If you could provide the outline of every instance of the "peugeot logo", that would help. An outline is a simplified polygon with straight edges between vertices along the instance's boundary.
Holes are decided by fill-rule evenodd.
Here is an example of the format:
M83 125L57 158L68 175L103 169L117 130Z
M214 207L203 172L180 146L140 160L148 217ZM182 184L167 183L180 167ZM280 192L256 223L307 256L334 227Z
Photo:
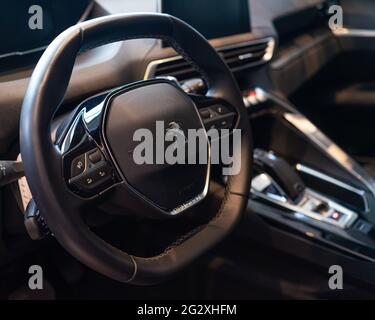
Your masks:
M186 138L184 133L180 125L176 122L170 122L167 127L165 136L167 140L171 139L171 137L173 141L177 141L177 137L181 137L182 138L181 141L186 141Z

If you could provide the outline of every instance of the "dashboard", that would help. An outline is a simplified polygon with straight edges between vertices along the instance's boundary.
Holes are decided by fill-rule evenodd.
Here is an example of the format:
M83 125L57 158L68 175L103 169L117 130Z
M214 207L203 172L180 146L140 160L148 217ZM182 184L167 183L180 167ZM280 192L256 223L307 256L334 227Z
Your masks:
M144 0L140 1L124 0L95 0L90 4L89 12L85 13L84 20L106 15L127 12L165 12L176 15L189 22L210 39L210 43L217 49L235 74L240 86L257 81L259 83L266 82L268 88L273 86L268 76L269 61L274 58L280 48L278 31L275 27L275 21L280 17L284 17L311 7L315 8L325 2L321 0L306 0L302 1L286 0L281 1L265 0L220 0L220 6L213 0L202 1L192 0L186 2L169 0ZM182 81L196 76L188 65L164 41L152 39L142 39L116 43L100 47L83 53L77 58L74 70L62 109L75 107L76 102L105 90L135 81L156 76L172 75ZM24 94L35 63L15 65L9 70L0 72L0 142L0 153L6 156L11 146L17 143L19 117ZM223 19L223 11L228 12ZM73 19L79 17L78 12ZM226 4L230 2L230 9Z

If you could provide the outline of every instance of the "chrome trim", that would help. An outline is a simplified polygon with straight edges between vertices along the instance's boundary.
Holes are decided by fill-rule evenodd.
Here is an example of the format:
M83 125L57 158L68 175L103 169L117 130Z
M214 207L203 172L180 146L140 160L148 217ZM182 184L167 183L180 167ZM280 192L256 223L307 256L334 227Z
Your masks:
M278 201L283 202L287 202L288 200L283 190L282 189L274 180L269 174L265 173L261 173L252 179L251 187L252 191L255 191L263 194ZM275 187L279 194L275 194L267 192L268 193L264 193L264 189L265 190L272 185ZM263 180L264 183L265 181L264 187L260 189L260 188L256 186L258 180Z
M208 148L208 154L207 167L205 185L203 191L198 195L192 199L184 203L170 211L169 214L170 215L174 216L179 214L194 206L204 199L207 195L209 190L210 181L211 167L211 144L210 144L208 135L206 130L204 130L206 136ZM202 126L202 128L204 128L204 124L202 119L199 114L199 112L196 106L193 101L196 112L199 116L200 121Z
M301 164L297 164L296 166L296 170L325 181L352 192L355 193L361 197L362 197L365 205L365 211L369 211L369 205L368 201L366 197L366 192L363 190L361 190L345 183L339 180L311 168Z
M254 195L261 199L268 201L280 207L288 210L293 212L295 218L302 220L308 218L335 226L340 228L345 229L351 226L355 221L358 217L358 214L344 207L324 196L312 190L307 188L305 194L301 200L298 204L294 204L289 202L280 201L263 193L257 191L253 189L251 191ZM327 203L330 209L325 214L321 214L317 213L307 210L302 207L303 205L308 199L316 199L323 202ZM344 214L344 218L338 221L327 218L332 212L336 210Z
M28 50L23 51L19 51L11 52L0 55L0 59L1 59L14 56L22 56L30 54L44 50L49 46L47 45L45 46L39 47Z
M367 29L355 29L343 28L340 28L336 29L332 29L332 31L335 36L342 37L375 37L375 30Z
M330 158L356 178L367 187L375 198L375 180L362 168L353 159L334 143L304 116L297 111L291 104L291 103L273 93L268 92L263 90L266 98L282 107L285 111L283 117L287 121L303 134Z
M347 228L351 226L356 220L358 218L358 214L351 210L324 196L312 190L307 188L306 191L306 196L309 196L313 198L321 200L328 203L328 206L332 209L330 210L336 211L336 210L346 215L346 219L342 221L337 221L329 219L325 215L322 221L330 223L338 226L342 228ZM305 200L303 199L302 198L301 203ZM329 213L333 213L331 212L329 211Z
M170 57L168 58L151 61L147 66L146 69L143 79L144 80L148 80L154 77L154 72L156 68L156 66L162 63L164 63L181 59L183 57L179 55L179 56Z
M208 193L210 180L211 164L211 148L209 142L208 144L208 161L206 177L205 186L203 191L199 195L188 201L182 204L169 212L169 215L175 216L190 208L194 206L204 199L207 195Z
M276 43L275 39L272 37L268 37L266 38L244 42L239 43L221 47L215 48L219 54L221 54L220 50L223 50L239 48L250 45L256 45L262 43L267 43L267 46L265 50L265 54L263 56L260 61L247 64L244 68L252 67L266 63L271 60L274 54ZM156 67L160 64L169 62L184 58L180 55L176 56L160 59L152 61L147 65L143 79L143 80L147 80L153 78ZM237 70L241 70L240 66ZM243 54L239 56L244 56Z
M332 159L342 167L348 171L367 187L370 192L375 196L375 182L353 159L338 146L334 143L326 136L312 123L306 117L301 114L291 113L284 113L284 119L287 121L302 133L328 155Z
M66 134L60 149L61 154L62 154L66 153L69 148L73 138L75 131L76 128L85 111L83 108L75 117L75 118L73 122L70 126L67 133Z

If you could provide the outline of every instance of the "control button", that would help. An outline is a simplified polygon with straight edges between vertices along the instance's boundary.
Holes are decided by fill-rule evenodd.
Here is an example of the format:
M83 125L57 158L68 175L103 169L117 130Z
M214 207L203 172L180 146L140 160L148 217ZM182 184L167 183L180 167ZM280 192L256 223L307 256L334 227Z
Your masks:
M336 221L338 221L345 215L342 213L337 211L333 211L335 212L331 213L329 218Z
M111 180L113 176L113 171L110 166L105 164L95 169L91 169L85 174L75 179L69 183L76 185L75 186L82 191L98 193L100 188L106 186Z
M92 173L91 173L84 176L78 181L78 185L83 188L87 188L89 189L93 187L96 183L97 181L96 176Z
M202 118L204 119L208 119L212 117L211 113L209 109L202 109L200 110L199 111L199 112Z
M85 180L86 185L89 186L93 184L94 182L93 178L91 177L86 177Z
M81 174L85 171L86 165L86 159L84 154L77 157L72 161L71 168L71 176L72 178Z
M220 115L228 114L231 111L227 110L229 109L221 105L216 105L218 106L214 106L213 109L214 111Z
M323 214L329 211L330 209L329 205L327 203L323 202L319 204L318 204L315 209L314 211L318 213Z
M111 170L107 167L97 169L94 173L95 177L98 182L100 181L100 182L105 180L111 176Z
M234 116L227 116L229 117L224 117L224 119L221 119L217 124L219 129L231 129L233 126Z
M91 163L94 164L99 163L103 158L101 153L99 149L96 149L95 151L88 154L88 157Z

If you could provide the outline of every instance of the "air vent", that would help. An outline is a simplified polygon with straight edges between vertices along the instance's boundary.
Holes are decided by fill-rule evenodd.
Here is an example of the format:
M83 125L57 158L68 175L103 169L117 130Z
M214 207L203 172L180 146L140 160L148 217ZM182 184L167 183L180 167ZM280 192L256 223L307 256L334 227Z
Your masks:
M171 76L176 78L180 81L200 77L199 73L192 67L193 66L180 56L159 60L154 61L149 64L146 71L144 79L148 79L156 77Z
M273 38L267 38L260 40L252 41L218 49L219 53L227 63L230 69L234 72L247 68L262 64L272 59L275 45L275 42ZM181 81L193 78L200 77L199 73L184 59L180 56L153 61L148 65L145 75L145 79L149 79L155 77L172 76Z
M268 61L272 58L275 44L274 40L270 38L229 47L218 50L232 71L233 72L237 71L254 66L259 65Z

